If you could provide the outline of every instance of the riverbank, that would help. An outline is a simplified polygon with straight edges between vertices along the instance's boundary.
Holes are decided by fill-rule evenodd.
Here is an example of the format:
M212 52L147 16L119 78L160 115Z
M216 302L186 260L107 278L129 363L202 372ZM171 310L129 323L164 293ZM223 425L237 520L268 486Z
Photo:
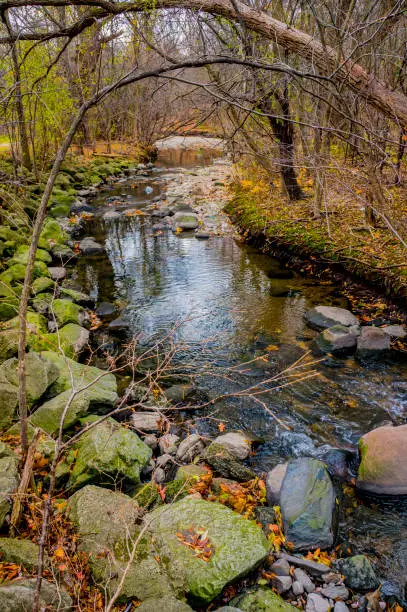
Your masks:
M368 531L363 513L369 511L388 525L389 520L360 499L360 491L405 494L406 472L385 456L379 478L374 470L388 443L389 431L397 431L397 448L404 453L406 428L381 427L382 438L363 438L360 467L355 445L313 444L304 407L306 386L302 391L299 423L292 419L287 395L282 403L281 422L274 419L280 389L273 390L267 414L264 383L282 368L281 353L291 364L306 353L313 342L340 326L349 352L363 349L380 356L389 351L391 331L383 348L362 347L357 343L367 326L350 312L341 308L308 309L320 299L336 300L332 289L312 287L312 303L305 284L272 261L233 241L234 231L221 211L227 197L226 185L231 169L229 163L213 161L209 167L159 169L142 164L105 179L100 187L84 186L69 205L69 218L48 218L42 235L30 305L28 371L31 441L36 428L41 429L30 486L17 539L9 531L9 516L20 481L16 394L17 387L15 350L0 366L2 441L0 460L2 512L0 604L16 612L32 603L41 531L43 495L49 484L49 467L55 452L55 441L62 418L64 447L58 462L41 603L55 609L102 609L121 583L117 609L152 611L159 605L173 612L237 609L246 612L265 609L345 612L352 608L400 611L404 601L403 584L404 569L388 558L389 536L369 543L354 535L347 522L354 513ZM26 253L23 236L11 255L4 258L4 281L16 296ZM199 319L194 322L188 309L185 314L193 334L184 338L173 335L170 314L175 313L175 330L185 304L198 300ZM347 355L327 358L337 384L343 370L356 373L356 360ZM230 384L237 386L239 420L247 409L248 419L232 422L230 403L220 412ZM339 408L318 417L316 387L311 390L312 412L328 431ZM268 439L253 435L259 393ZM232 317L227 346L235 340L233 359L218 344L227 317ZM213 396L196 382L203 369L220 384ZM220 349L218 368L211 371L207 352L200 363L200 337L212 356ZM268 447L282 450L271 456L269 467L260 471L258 460ZM15 338L17 321L3 323L0 337ZM397 540L403 540L404 514L396 515ZM204 329L210 305L217 317L213 327ZM347 398L341 397L354 412L356 388ZM330 386L328 369L321 378L325 389ZM153 331L153 343L141 335L145 329ZM109 352L114 335L120 351ZM241 352L247 360L240 380ZM81 390L70 404L72 386ZM278 315L271 319L262 315L276 310ZM197 361L193 377L188 361ZM90 365L97 350L98 368ZM291 297L292 283L301 296ZM343 417L357 420L357 415L346 412ZM383 423L384 410L376 418Z
M325 279L332 279L343 283L354 308L361 306L360 313L372 320L383 315L394 320L405 320L405 313L396 313L395 303L405 310L405 299L407 295L407 267L405 249L391 232L384 227L369 230L364 223L363 212L339 202L330 213L328 219L324 216L319 220L312 219L311 202L286 202L284 198L264 183L236 178L231 187L231 197L225 209L244 239L264 252L277 257L294 269ZM375 304L380 303L380 294L389 298L389 304L375 308ZM373 289L373 295L354 285L360 282ZM363 305L365 299L368 309Z

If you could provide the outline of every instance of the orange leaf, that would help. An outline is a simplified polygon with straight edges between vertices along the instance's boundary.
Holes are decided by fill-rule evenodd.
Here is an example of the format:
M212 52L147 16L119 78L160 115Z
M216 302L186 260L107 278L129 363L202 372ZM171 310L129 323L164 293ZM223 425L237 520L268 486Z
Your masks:
M60 546L55 550L54 555L55 557L59 559L64 559L65 557L65 553L64 549Z
M218 423L218 428L220 432L224 432L225 428L225 424L223 422L219 422L221 423Z

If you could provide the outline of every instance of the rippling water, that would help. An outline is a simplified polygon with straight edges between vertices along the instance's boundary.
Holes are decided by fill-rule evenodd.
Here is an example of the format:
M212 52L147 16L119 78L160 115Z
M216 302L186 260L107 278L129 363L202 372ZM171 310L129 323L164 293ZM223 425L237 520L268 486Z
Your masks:
M130 325L131 333L142 334L145 343L149 338L162 336L183 320L174 337L180 344L180 360L193 365L200 386L211 397L233 393L260 383L293 363L308 351L314 334L304 325L303 314L310 307L321 303L346 307L347 303L334 285L303 277L282 267L277 260L260 254L228 237L199 241L192 234L152 236L151 226L155 221L147 217L122 217L107 221L96 219L90 227L90 233L106 244L107 255L104 259L82 258L78 267L82 286L99 301L118 301L126 305L123 314ZM350 357L316 364L319 376L257 397L228 397L216 402L216 417L232 428L241 428L266 441L252 461L253 467L261 470L269 468L289 455L316 454L323 445L355 449L360 435L385 422L406 423L407 401L406 364L394 362L363 366ZM350 511L341 528L360 542L375 541L380 533L390 542L383 556L383 566L390 572L400 569L399 581L406 579L405 540L399 533L407 533L406 513L396 504L388 515L382 511L363 516L364 505ZM146 184L154 187L150 199L162 191L164 170L157 169L149 177L132 179L101 194L97 201L99 213L108 209L106 198L114 194L128 197L128 205L143 208L149 201L144 192ZM202 418L197 425L201 433L217 433L216 421ZM189 153L182 162L190 166L209 161L208 154L200 159ZM160 162L171 168L180 161L168 155ZM265 406L292 430L287 433L281 428ZM208 368L211 373L202 375Z

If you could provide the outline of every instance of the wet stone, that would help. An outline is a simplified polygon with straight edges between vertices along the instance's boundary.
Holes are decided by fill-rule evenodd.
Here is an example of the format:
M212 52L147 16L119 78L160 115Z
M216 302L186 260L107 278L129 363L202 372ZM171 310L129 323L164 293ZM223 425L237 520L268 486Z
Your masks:
M315 589L315 585L308 575L302 569L298 568L294 569L294 574L295 580L301 584L307 593L311 593L316 590Z
M278 576L290 576L290 566L288 562L284 559L279 559L274 563L270 566L270 570L275 574Z
M349 593L348 589L344 586L339 585L339 586L333 585L326 587L321 590L322 595L323 595L329 599L337 600L338 599L343 600L347 600L349 597Z
M312 593L308 596L307 600L306 609L305 607L306 612L328 612L330 608L330 602L322 596L317 593Z

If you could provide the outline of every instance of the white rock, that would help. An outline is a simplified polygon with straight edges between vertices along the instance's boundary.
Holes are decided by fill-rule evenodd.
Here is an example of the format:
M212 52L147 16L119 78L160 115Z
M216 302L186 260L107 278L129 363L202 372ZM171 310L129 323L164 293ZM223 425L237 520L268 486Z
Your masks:
M293 592L295 596L302 595L304 592L304 588L302 584L298 581L294 581L292 587Z
M294 574L295 580L301 583L307 593L311 593L315 590L315 586L313 582L310 578L302 569L298 568L294 569Z
M270 570L277 576L290 576L290 566L288 562L284 559L279 559L270 566Z
M136 429L143 432L157 432L161 431L161 426L163 422L163 417L159 412L155 411L153 412L137 412L132 414L131 417L132 426Z
M308 595L305 611L308 612L328 612L330 608L329 601L321 595L317 593L312 593Z
M349 592L347 588L343 585L334 586L336 585L331 585L322 589L321 592L325 597L336 600L336 599L347 600L349 597Z
M191 462L204 451L204 446L198 434L192 434L183 440L180 444L177 451L176 456L179 461Z
M166 434L160 438L159 443L159 447L162 454L168 453L171 454L175 454L177 450L177 444L180 438L174 434Z
M337 603L336 601L334 608L334 612L349 612L349 609L347 605L342 601L338 601Z
M275 576L272 580L272 584L275 589L281 594L286 592L291 588L292 584L292 580L290 576Z
M231 432L218 436L213 442L221 445L228 450L230 454L234 456L236 459L243 460L247 458L249 454L251 447L250 441L246 439L242 433L235 433Z

